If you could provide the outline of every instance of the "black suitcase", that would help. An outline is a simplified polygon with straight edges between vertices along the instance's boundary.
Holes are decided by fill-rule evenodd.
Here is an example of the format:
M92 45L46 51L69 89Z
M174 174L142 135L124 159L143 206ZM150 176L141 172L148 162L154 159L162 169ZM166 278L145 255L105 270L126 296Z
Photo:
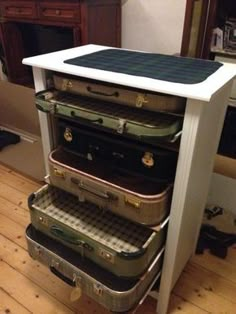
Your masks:
M132 174L138 174L147 178L151 178L156 181L160 181L171 182L174 178L177 162L178 153L147 144L142 145L141 143L126 139L121 140L118 135L99 132L95 132L83 126L83 127L69 121L58 119L58 143L63 146L64 149L77 154L91 161L100 160L107 162L111 166L117 169L120 169Z

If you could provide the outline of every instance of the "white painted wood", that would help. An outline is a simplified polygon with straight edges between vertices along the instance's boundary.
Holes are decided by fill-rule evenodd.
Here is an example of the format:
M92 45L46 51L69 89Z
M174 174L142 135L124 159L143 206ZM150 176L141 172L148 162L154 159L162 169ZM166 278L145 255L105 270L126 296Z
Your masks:
M210 179L213 167L214 158L216 151L224 118L228 98L234 77L236 73L236 67L232 65L224 65L206 80L200 84L179 84L120 74L68 65L64 64L63 60L106 48L100 46L88 45L59 52L25 59L23 63L34 66L34 77L37 92L45 87L45 74L43 69L52 70L124 85L177 95L183 96L188 98L184 120L183 131L180 148L172 201L164 261L157 310L159 314L167 314L170 292L189 258L194 251L201 223L203 211L206 203ZM48 152L53 147L50 121L41 116L40 121L44 139L45 159Z
M38 111L40 125L42 144L43 146L44 164L46 172L44 175L46 176L47 175L49 171L48 162L48 156L51 151L53 147L53 143L52 128L48 114ZM46 75L44 70L37 67L33 67L33 75L34 79L35 91L36 93L40 91L44 90L47 88L46 79Z
M166 244L166 248L161 280L159 299L157 308L157 312L162 314L167 313L168 304L170 293L186 263L195 250L196 243L207 198L210 180L214 162L214 158L218 145L220 134L223 124L227 103L227 95L229 94L232 83L230 82L213 97L210 103L188 100L184 121L183 132L179 153L179 157L174 187L168 232Z
M236 72L236 65L226 63L204 81L197 84L181 84L147 78L112 72L65 64L64 61L65 60L109 48L104 46L90 45L83 46L43 55L23 59L24 64L51 70L94 79L123 85L133 87L154 91L175 95L201 100L208 101L210 100L213 94L235 76Z

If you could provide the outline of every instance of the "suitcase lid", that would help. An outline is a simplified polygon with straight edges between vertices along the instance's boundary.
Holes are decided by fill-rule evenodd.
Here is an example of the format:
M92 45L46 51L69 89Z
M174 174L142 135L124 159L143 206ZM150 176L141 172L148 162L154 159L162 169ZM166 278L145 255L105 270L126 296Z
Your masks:
M83 203L79 203L78 198L68 193L50 185L46 185L34 194L35 196L30 207L32 207L49 216L61 223L65 224L72 229L102 244L119 253L135 254L146 248L157 233L143 226L127 220L108 211L103 211L95 205L87 202Z

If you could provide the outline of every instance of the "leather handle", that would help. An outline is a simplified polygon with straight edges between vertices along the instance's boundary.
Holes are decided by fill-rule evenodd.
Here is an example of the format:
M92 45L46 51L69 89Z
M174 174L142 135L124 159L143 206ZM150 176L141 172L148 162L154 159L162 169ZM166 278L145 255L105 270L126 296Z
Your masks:
M68 243L80 246L84 243L83 242L77 238L70 236L63 231L62 229L57 226L51 226L50 230L51 234L64 241L68 242Z
M117 91L110 93L110 94L99 91L93 90L92 89L90 86L87 86L87 91L90 93L97 95L108 97L119 97L119 93Z
M70 285L71 286L75 287L76 286L76 282L70 279L57 270L55 267L51 266L50 267L50 271L55 275L66 283Z
M71 182L77 185L79 189L90 193L95 195L101 198L108 200L117 200L118 197L115 195L109 192L105 192L99 191L90 187L87 185L86 185L81 181L77 179L73 178L71 178Z

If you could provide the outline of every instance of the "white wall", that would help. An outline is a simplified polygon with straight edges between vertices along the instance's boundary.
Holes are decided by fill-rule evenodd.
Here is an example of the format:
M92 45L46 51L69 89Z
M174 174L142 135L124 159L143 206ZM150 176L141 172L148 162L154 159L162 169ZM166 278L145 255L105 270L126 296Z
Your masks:
M166 54L170 54L179 53L181 48L182 36L185 11L186 0L122 0L122 47L124 48L133 49Z

